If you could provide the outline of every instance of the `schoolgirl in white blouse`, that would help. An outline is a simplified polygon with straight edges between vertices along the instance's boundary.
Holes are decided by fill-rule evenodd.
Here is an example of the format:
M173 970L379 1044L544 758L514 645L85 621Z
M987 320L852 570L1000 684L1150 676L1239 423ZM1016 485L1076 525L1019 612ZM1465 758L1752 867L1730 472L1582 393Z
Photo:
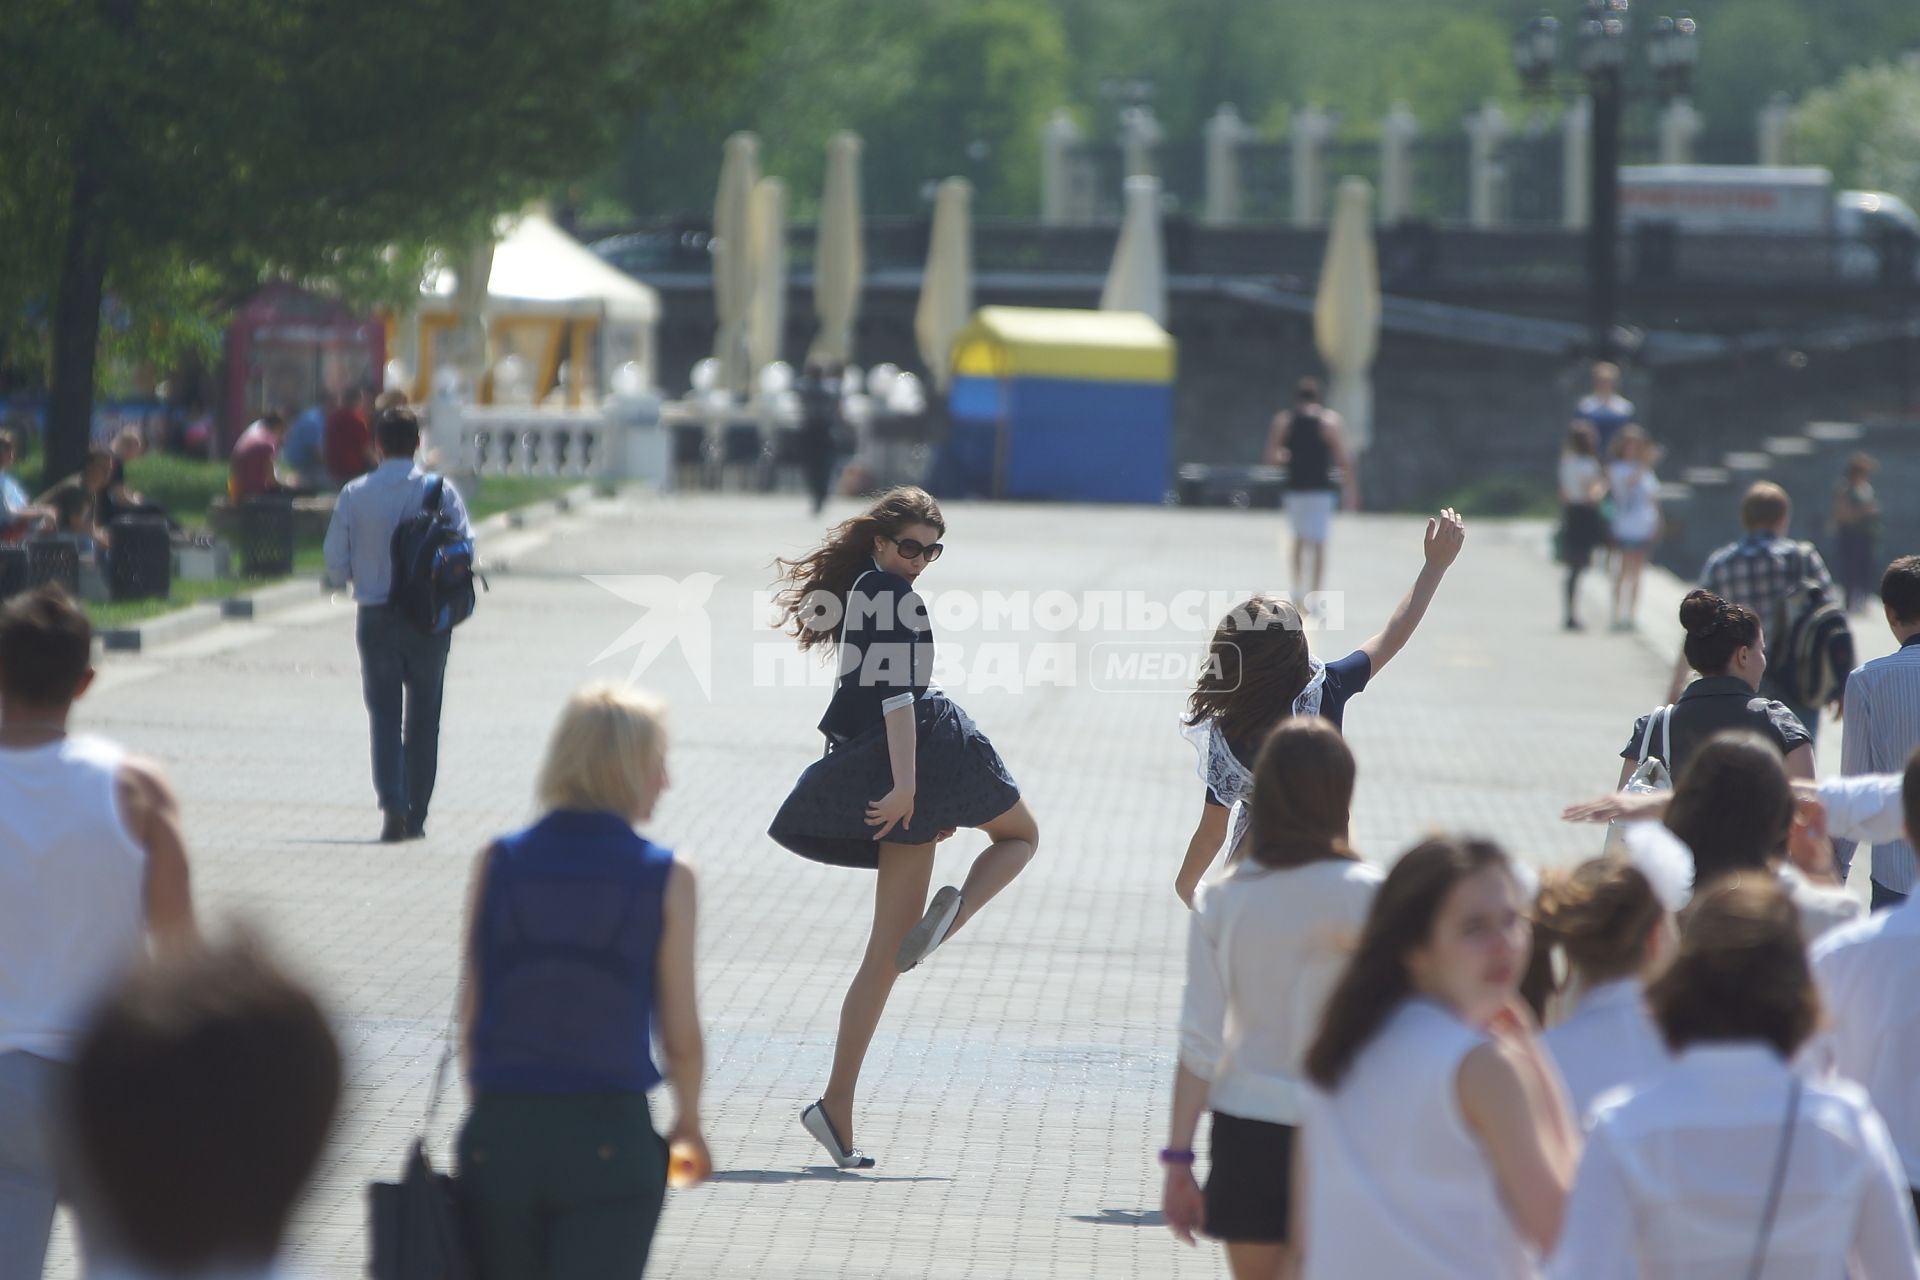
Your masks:
M1191 922L1187 978L1168 1147L1160 1155L1166 1167L1163 1211L1170 1229L1190 1245L1197 1231L1224 1242L1234 1280L1275 1280L1292 1264L1289 1184L1295 1133L1301 1118L1302 1060L1329 991L1340 974L1383 875L1354 854L1346 841L1356 763L1338 731L1321 717L1293 717L1274 728L1257 756L1248 852L1228 874L1200 888ZM1210 1168L1203 1193L1194 1173L1193 1141L1201 1111L1212 1110Z
M1670 1057L1646 1006L1644 983L1669 958L1674 932L1672 920L1646 875L1625 858L1604 857L1544 877L1534 914L1536 952L1551 958L1555 953L1564 958L1567 978L1559 993L1569 1012L1545 1031L1544 1042L1560 1073L1576 1120L1584 1120L1595 1100L1606 1091L1643 1080L1666 1065Z
M1808 1082L1790 1071L1788 1061L1812 1033L1821 1015L1795 905L1773 877L1748 871L1716 880L1695 894L1672 965L1648 988L1652 1012L1677 1060L1639 1087L1605 1095L1597 1106L1551 1271L1556 1280L1627 1280L1632 1277L1702 1280L1782 1280L1849 1275L1857 1280L1920 1280L1909 1192L1887 1131L1862 1090L1846 1082Z
M1297 1147L1295 1247L1304 1251L1304 1280L1415 1276L1428 1280L1531 1280L1537 1260L1556 1240L1580 1140L1561 1085L1517 990L1529 957L1530 935L1523 893L1505 852L1487 841L1433 838L1411 849L1392 867L1375 897L1356 952L1331 996L1305 1065L1312 1086Z

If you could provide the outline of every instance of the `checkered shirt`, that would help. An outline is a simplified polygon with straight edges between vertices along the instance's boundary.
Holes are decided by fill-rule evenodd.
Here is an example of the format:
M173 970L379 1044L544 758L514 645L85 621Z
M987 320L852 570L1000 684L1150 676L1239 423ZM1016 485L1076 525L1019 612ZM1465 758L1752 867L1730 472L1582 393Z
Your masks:
M1710 554L1702 570L1698 585L1722 598L1754 610L1763 626L1770 625L1776 607L1788 591L1805 577L1811 577L1831 592L1833 588L1832 578L1817 549L1810 543L1799 542L1768 532L1755 532Z

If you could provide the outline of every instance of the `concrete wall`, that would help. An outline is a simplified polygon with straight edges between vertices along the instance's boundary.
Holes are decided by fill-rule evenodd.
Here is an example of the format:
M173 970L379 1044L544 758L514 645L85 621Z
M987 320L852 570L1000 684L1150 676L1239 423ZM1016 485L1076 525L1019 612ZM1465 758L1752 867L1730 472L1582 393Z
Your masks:
M1573 404L1585 390L1584 365L1576 359L1386 333L1375 368L1375 434L1363 471L1366 504L1376 508L1419 508L1491 476L1516 476L1550 493L1557 454ZM1920 346L1888 343L1835 351L1808 351L1789 361L1770 353L1699 365L1629 372L1626 389L1671 457L1664 471L1714 461L1728 449L1759 448L1766 437L1792 433L1810 420L1880 416L1914 403L1920 383ZM1257 462L1269 421L1299 375L1322 373L1306 315L1259 306L1206 287L1174 291L1169 325L1181 348L1176 404L1175 462L1248 463ZM712 298L704 279L653 278L664 297L659 366L670 393L684 392L692 365L712 350ZM914 285L879 282L867 289L857 332L858 364L921 369L913 334ZM1097 305L1098 282L1077 276L1014 290L982 288L978 303L1081 307ZM796 287L789 296L786 358L798 365L814 330L810 292Z

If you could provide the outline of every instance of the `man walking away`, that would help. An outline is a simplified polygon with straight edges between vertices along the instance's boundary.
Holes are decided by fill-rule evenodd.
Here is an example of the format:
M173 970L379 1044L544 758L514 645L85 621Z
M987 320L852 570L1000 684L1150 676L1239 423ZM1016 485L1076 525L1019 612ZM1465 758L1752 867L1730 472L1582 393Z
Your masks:
M1785 703L1817 741L1821 707L1810 703L1799 690L1784 683L1796 667L1788 648L1791 638L1776 623L1782 603L1804 583L1832 599L1835 589L1826 564L1811 543L1795 541L1786 535L1793 507L1785 489L1766 480L1751 485L1740 506L1744 537L1713 552L1703 566L1698 586L1722 598L1753 610L1761 620L1770 657L1758 694ZM1845 673L1853 667L1854 653L1851 635L1843 626L1821 635L1811 630L1807 639L1826 645L1825 660L1833 692L1827 703L1839 707L1844 693ZM1667 701L1676 700L1687 681L1689 669L1683 652L1676 663Z
M1920 744L1920 556L1906 556L1892 562L1881 579L1881 596L1887 622L1900 646L1895 652L1862 665L1847 680L1842 756L1843 775L1900 771ZM1871 862L1871 907L1876 910L1903 902L1911 892L1915 876L1914 847L1904 839L1874 846Z
M312 995L284 975L253 943L243 941L212 949L193 948L138 972L103 1005L80 1046L67 1103L67 1129L87 1193L84 1208L110 1269L98 1266L89 1274L181 1280L270 1280L289 1220L323 1148L342 1085L338 1045Z
M0 1280L35 1280L40 1277L56 1203L71 1191L56 1138L58 1098L94 1004L139 962L146 938L168 947L190 938L194 930L188 871L175 797L157 766L133 757L111 741L67 733L71 705L91 683L91 626L82 610L59 589L48 585L18 596L0 610Z
M468 539L472 530L462 500L452 484L421 470L413 461L420 444L420 423L410 408L383 411L375 430L383 460L372 473L348 483L338 498L323 546L329 581L337 588L351 583L358 606L357 635L365 702L370 719L374 784L384 819L380 840L389 843L422 837L435 780L443 684L451 634L426 635L391 604L394 531L422 510L430 487L439 484L443 511Z
M1327 543L1336 495L1331 469L1339 467L1344 501L1349 512L1358 509L1357 486L1353 463L1344 446L1339 415L1322 407L1320 385L1314 378L1301 378L1295 389L1295 407L1274 417L1263 462L1287 468L1283 502L1295 536L1292 560L1294 596L1298 602L1303 588L1317 594L1323 587ZM1312 566L1310 575L1303 570L1309 555Z

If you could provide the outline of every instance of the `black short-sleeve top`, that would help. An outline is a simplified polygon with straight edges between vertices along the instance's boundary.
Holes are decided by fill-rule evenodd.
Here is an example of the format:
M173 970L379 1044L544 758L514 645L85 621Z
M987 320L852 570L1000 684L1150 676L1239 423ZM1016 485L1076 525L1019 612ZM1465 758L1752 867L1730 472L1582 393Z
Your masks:
M1364 650L1357 650L1326 664L1318 714L1343 731L1344 708L1350 699L1366 689L1371 677L1371 659ZM1250 769L1261 744L1260 737L1249 741L1226 741L1226 746L1245 767ZM1206 790L1206 803L1224 807L1228 804L1210 785Z
M1671 713L1671 759L1666 760L1669 770L1676 775L1695 749L1717 733L1732 729L1751 729L1774 743L1783 755L1812 740L1810 734L1798 717L1781 702L1756 695L1754 689L1736 675L1701 677L1686 688ZM1651 713L1638 717L1629 740L1620 753L1622 759L1639 760L1642 741ZM1662 731L1657 725L1648 752L1660 756Z
M933 633L924 603L905 578L876 567L861 574L847 594L836 657L839 674L834 694L818 727L831 740L850 739L881 723L889 710L922 699L929 688L935 655Z

